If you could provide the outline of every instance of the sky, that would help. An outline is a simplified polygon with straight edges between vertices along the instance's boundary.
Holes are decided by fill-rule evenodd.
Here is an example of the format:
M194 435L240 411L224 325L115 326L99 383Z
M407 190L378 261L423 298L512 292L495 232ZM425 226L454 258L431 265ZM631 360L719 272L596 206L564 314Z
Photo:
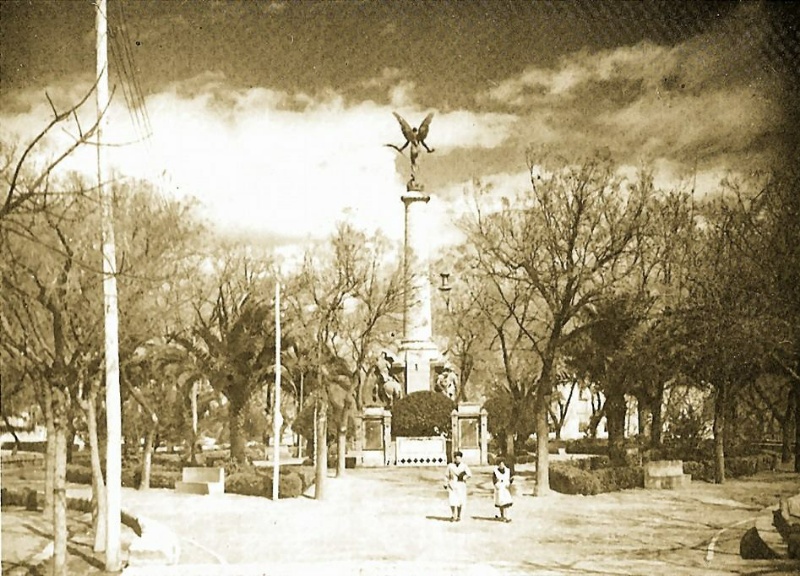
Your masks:
M199 199L204 215L225 233L264 239L278 245L297 245L329 235L338 220L347 219L368 230L379 229L396 240L403 234L402 192L409 175L408 160L384 144L404 141L393 110L417 126L429 111L435 113L427 142L436 152L420 157L420 177L432 199L429 205L434 245L457 239L453 222L464 207L464 192L476 178L504 194L527 189L526 148L544 146L575 161L604 147L622 167L653 166L658 184L668 188L695 184L698 193L710 192L725 175L745 174L797 153L795 106L800 57L794 5L756 2L519 2L513 1L427 2L242 2L109 0L111 104L108 135L110 161L119 175L152 179L165 194ZM59 109L68 108L90 89L95 79L95 8L90 1L1 0L0 5L0 137L5 146L23 147L46 125L52 114L47 95ZM78 131L70 122L35 149L35 159L50 157ZM64 168L94 174L95 151L88 146L71 157ZM93 98L78 115L85 127L95 115Z

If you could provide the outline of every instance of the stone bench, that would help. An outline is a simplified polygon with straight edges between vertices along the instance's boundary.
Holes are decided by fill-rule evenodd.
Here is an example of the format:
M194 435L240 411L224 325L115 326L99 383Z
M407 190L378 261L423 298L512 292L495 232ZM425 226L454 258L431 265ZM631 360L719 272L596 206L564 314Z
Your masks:
M211 494L224 494L225 482L224 468L218 467L184 467L182 471L182 481L175 482L175 488L176 492L182 493L206 495Z
M683 462L680 460L659 460L645 463L644 468L644 487L647 489L672 489L689 485L691 482L691 474L683 474Z

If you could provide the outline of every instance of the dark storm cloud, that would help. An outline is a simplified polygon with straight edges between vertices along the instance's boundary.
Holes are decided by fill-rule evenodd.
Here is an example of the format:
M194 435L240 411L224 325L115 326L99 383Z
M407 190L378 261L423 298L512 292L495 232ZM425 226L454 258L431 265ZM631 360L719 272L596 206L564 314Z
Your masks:
M781 78L765 51L770 35L769 23L761 6L745 4L717 28L673 46L660 45L647 41L634 45L595 51L583 50L562 56L555 65L548 67L530 67L521 74L506 80L485 93L480 99L516 111L522 117L518 128L534 142L550 144L573 153L600 147L608 148L622 161L663 158L682 163L721 164L738 165L770 154L769 138L782 124Z

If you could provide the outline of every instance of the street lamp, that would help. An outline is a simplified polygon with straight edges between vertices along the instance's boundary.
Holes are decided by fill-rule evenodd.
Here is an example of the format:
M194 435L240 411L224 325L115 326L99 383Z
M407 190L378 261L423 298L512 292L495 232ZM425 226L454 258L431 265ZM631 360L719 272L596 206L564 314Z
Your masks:
M450 296L449 294L452 288L449 283L450 273L448 272L440 272L441 283L438 289L443 295L445 300L446 306L448 313L450 312Z

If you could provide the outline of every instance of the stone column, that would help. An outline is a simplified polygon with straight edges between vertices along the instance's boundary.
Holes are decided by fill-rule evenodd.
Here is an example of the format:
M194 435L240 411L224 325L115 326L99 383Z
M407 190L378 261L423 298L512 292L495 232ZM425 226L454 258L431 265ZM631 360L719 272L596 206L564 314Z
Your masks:
M438 357L438 351L432 340L431 290L429 275L429 228L426 218L426 207L431 197L410 184L407 191L402 197L405 210L404 277L404 329L400 349L405 366L405 394L431 389L431 362Z
M389 410L384 410L383 415L383 419L384 453L384 461L386 466L391 465L394 461L394 451L393 449L391 432L392 428L392 422L391 424L392 415Z

